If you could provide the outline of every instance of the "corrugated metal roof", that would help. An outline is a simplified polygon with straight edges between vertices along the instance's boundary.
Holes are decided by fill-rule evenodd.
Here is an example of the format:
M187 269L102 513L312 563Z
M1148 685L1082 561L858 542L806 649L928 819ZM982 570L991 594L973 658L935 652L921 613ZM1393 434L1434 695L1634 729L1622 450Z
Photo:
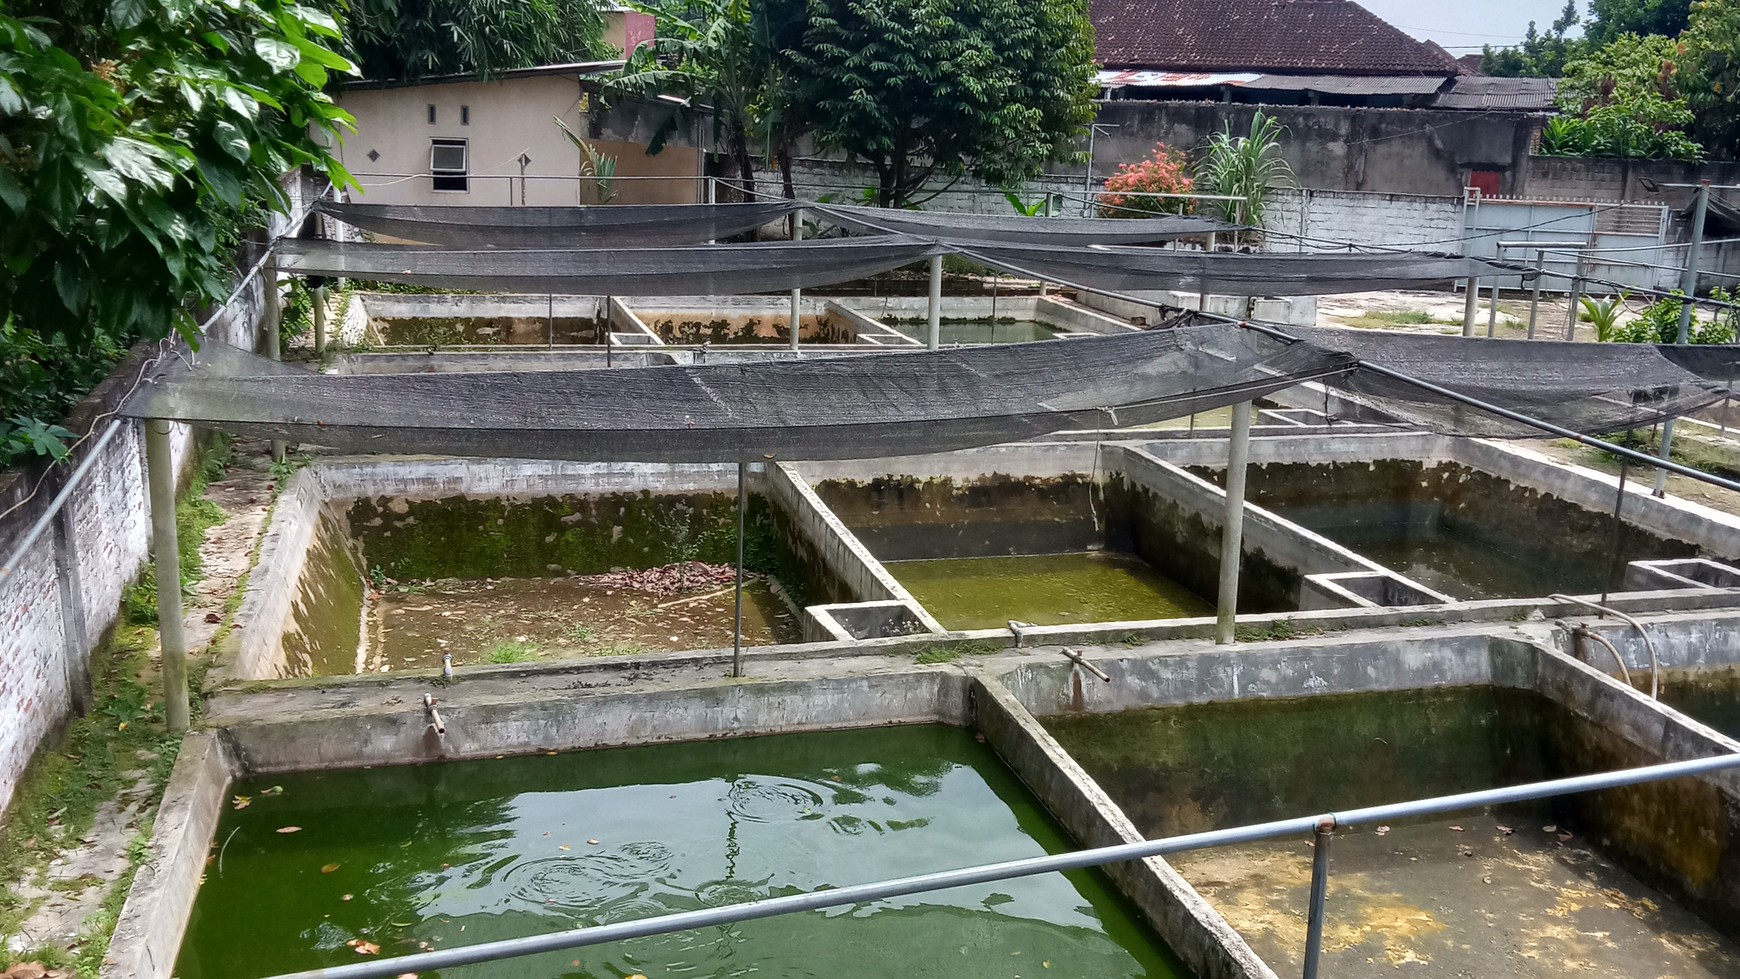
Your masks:
M1181 72L1138 70L1100 70L1096 78L1097 86L1104 88L1133 87L1209 87L1223 85L1242 85L1261 77L1259 73L1247 72Z
M1460 76L1452 80L1451 85L1435 102L1435 107L1451 109L1480 110L1545 111L1554 109L1558 80L1542 78L1517 78L1486 76Z
M1340 95L1430 95L1439 91L1448 79L1432 76L1373 76L1285 75L1267 74L1247 84L1245 88L1276 91L1304 91Z

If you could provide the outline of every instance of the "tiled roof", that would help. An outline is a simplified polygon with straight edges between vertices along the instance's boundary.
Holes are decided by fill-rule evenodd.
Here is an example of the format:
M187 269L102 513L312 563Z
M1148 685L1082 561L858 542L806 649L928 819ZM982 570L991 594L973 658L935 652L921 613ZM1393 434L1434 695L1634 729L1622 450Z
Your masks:
M1091 18L1097 34L1096 60L1106 67L1206 71L1251 71L1359 75L1427 74L1445 76L1457 74L1459 66L1442 51L1416 40L1350 0L1091 0Z

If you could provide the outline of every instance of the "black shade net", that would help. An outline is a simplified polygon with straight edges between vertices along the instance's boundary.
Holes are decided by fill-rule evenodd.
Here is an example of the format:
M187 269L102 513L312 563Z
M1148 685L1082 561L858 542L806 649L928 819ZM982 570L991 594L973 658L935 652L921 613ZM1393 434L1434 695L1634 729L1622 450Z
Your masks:
M1223 253L1116 246L1070 248L1029 245L972 245L959 248L966 255L1017 273L1103 292L1123 293L1170 289L1238 296L1318 295L1395 288L1415 288L1446 283L1457 279L1532 272L1531 268L1509 265L1475 257L1421 253L1342 255L1309 254Z
M771 455L783 459L845 459L944 451L1027 439L1063 429L1145 424L1247 401L1313 378L1329 377L1352 367L1348 356L1219 325L1074 340L768 363L578 371L373 375L285 374L280 366L235 349L210 343L189 361L173 361L122 408L128 416L194 422L249 437L283 439L356 452L625 461L734 461Z
M432 245L463 248L569 248L618 245L700 244L742 234L786 216L794 207L786 201L692 205L504 206L383 205L320 201L318 210L361 230Z
M745 294L832 285L900 267L946 251L931 241L902 237L722 245L625 248L459 250L410 245L364 244L288 239L275 246L279 270L306 275L340 276L443 288L485 291L629 296Z
M1650 426L1666 418L1680 416L1722 400L1739 362L1735 347L1683 347L1628 344L1482 339L1388 333L1364 330L1286 327L1284 332L1322 351L1346 354L1364 364L1374 364L1462 395L1585 434L1602 434ZM1331 380L1332 385L1373 400L1384 411L1413 425L1450 434L1502 438L1542 436L1541 430L1476 408L1371 370L1362 369Z
M953 243L1024 244L1059 246L1081 246L1095 244L1143 244L1236 231L1239 226L1215 219L1191 216L1167 216L1126 219L1048 217L921 212L830 204L808 206L808 212L842 228L866 234L894 233L945 239Z

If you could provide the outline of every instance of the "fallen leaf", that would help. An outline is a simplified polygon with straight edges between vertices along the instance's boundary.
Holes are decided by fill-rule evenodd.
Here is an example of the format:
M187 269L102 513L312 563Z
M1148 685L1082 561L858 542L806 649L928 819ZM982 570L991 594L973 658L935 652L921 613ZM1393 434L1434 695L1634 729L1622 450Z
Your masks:
M233 810L244 810L250 805L252 801L251 797L238 795L232 799Z
M600 841L595 838L589 838L586 842L590 845L599 845Z
M353 900L354 896L353 894L345 894L341 896L341 900L347 902Z
M268 797L282 795L285 791L283 786L279 785L275 785L263 790L259 794L263 797Z
M1465 828L1460 825L1452 825L1448 827L1448 829L1455 832L1463 832Z
M118 724L117 729L118 732L124 732L128 726L128 722L123 721Z
M1569 841L1573 838L1573 834L1569 832L1564 832L1557 834L1557 838L1561 843Z
M380 946L372 942L363 941L357 943L354 947L358 954L365 955L375 955L380 953Z
M571 846L564 844L558 846L558 849L562 851L571 851Z
M209 624L217 624L221 623L221 616L216 612L209 612L204 616L204 621Z
M327 864L321 867L321 874L330 874L336 871L340 868L340 864L335 862Z
M1501 824L1495 824L1495 827L1498 832L1503 835L1510 835L1514 833L1514 828Z
M300 832L302 828L298 826L291 825L280 827L275 831L279 834L286 834L284 835Z
M1387 835L1390 829L1389 825L1380 825L1374 830L1375 834L1380 836Z
M1558 828L1555 824L1543 825L1541 830L1546 833L1553 833L1557 832Z

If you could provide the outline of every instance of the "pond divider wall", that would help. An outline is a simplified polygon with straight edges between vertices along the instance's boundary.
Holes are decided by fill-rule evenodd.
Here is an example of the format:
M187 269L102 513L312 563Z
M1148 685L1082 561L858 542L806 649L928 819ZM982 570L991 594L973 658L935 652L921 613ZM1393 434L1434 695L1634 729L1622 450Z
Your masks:
M284 675L283 637L291 625L294 607L302 592L299 586L314 546L325 502L316 471L305 468L291 475L274 505L268 526L262 538L258 558L234 617L236 625L206 681L208 689L239 680L274 678Z
M982 676L974 682L974 720L989 744L1084 849L1143 841L1144 837L1105 793L999 681ZM1161 857L1107 864L1101 869L1136 906L1148 923L1188 965L1197 979L1275 979L1275 973L1252 951L1241 936Z

